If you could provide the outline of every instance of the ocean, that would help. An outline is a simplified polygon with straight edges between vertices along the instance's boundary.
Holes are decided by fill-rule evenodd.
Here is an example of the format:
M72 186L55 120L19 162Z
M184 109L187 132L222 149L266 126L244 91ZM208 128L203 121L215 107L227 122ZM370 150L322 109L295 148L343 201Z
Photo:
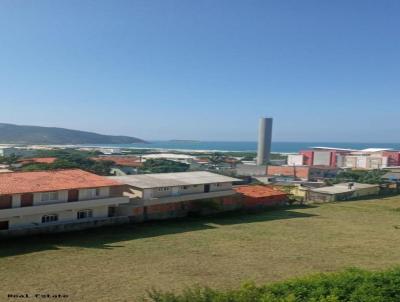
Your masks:
M147 144L140 143L130 144L106 145L90 145L92 146L118 148L140 148L153 149L170 150L193 151L244 151L255 152L257 149L257 142L239 142L217 141L151 141ZM358 150L368 148L389 148L397 150L400 150L400 143L344 143L336 142L332 143L322 142L272 142L272 152L279 153L294 153L312 147L318 146L342 148L354 149Z

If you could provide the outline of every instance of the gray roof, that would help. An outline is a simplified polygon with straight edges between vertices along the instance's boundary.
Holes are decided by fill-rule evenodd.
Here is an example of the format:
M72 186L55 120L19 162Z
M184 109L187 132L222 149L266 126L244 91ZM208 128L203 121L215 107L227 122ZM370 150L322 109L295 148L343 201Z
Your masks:
M145 189L148 188L167 187L189 185L197 185L213 183L224 183L229 182L240 181L242 180L209 172L203 171L197 171L193 172L187 172L167 173L147 174L137 175L117 176L113 176L109 177L109 178L119 182L139 188Z
M312 192L322 193L329 194L337 194L351 192L356 191L362 189L370 188L379 187L379 185L372 184L354 183L351 189L349 189L349 183L341 183L332 186L328 186L319 188L311 189Z
M389 172L385 174L381 177L385 179L395 180L399 180L400 178L400 172Z
M320 188L326 186L325 183L321 182L302 181L280 181L271 183L272 185L283 186L293 186L298 185L302 187L313 188Z

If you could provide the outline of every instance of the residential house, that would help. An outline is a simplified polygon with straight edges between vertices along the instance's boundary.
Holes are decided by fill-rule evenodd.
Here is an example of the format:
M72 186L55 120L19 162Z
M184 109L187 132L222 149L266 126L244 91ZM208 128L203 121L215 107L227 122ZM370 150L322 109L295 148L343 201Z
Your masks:
M119 207L117 212L122 215L131 216L135 216L136 211L143 211L148 214L156 208L156 214L172 207L184 207L184 202L204 199L217 198L236 194L232 187L232 183L241 180L205 171L196 171L191 172L166 173L134 175L115 177L109 177L109 179L125 184L125 195L130 197L130 203Z
M244 200L244 207L248 209L256 207L273 206L284 205L288 200L288 194L280 189L275 188L271 186L257 185L247 185L243 186L238 186L234 188L235 191L240 195L241 195Z
M342 183L324 187L311 189L308 191L306 199L309 202L330 202L347 200L362 197L378 195L380 191L379 185L372 184L354 183Z
M381 190L383 186L384 187L384 191L392 193L400 191L400 171L398 170L394 170L396 171L389 171L382 176L381 178L385 183L385 184L381 186Z
M66 170L4 173L0 173L0 228L2 232L19 230L22 235L25 230L29 233L40 232L44 228L60 231L64 229L59 225L78 224L84 222L94 222L104 220L115 215L115 208L119 205L130 201L127 197L122 196L121 184L113 180L77 169Z
M381 177L384 181L391 182L399 183L400 185L400 171L388 171Z
M324 182L320 182L298 181L285 181L283 182L276 182L272 184L275 187L299 199L304 200L306 199L307 194L310 189L326 186Z
M110 161L114 164L111 168L110 174L117 176L121 176L137 174L138 173L138 169L143 166L143 161L142 163L141 158L134 156L102 156L98 157L95 157L90 159L97 161Z

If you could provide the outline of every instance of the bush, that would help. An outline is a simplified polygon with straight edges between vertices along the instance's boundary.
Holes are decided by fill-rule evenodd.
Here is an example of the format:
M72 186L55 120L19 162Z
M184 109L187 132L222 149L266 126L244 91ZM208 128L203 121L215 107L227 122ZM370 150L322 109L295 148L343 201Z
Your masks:
M187 289L179 294L169 292L165 293L153 290L148 293L148 297L143 299L143 301L163 302L338 302L342 301L355 302L396 302L400 301L400 268L394 269L382 272L372 272L356 269L350 269L340 273L328 274L320 274L311 276L263 286L257 286L252 283L244 284L239 290L225 291L221 291L208 288L196 287Z
M149 159L145 161L143 165L140 169L141 173L163 173L180 172L184 172L188 170L190 166L190 165L184 163L163 159Z
M335 178L331 180L331 184L343 182L355 182L371 184L380 184L384 181L380 178L387 172L383 170L354 170L352 171L345 171L338 174Z

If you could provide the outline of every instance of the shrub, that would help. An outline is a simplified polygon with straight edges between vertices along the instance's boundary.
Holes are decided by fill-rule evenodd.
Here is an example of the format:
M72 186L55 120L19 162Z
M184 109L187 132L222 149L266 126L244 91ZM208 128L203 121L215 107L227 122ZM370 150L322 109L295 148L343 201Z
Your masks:
M223 291L216 290L205 287L195 287L184 290L181 294L177 294L170 292L165 293L153 290L148 293L148 297L144 298L143 301L164 302L339 302L343 301L350 302L396 302L400 301L400 268L390 270L381 272L372 272L356 269L349 269L343 272L330 274L320 274L262 286L257 286L252 283L244 284L239 290Z
M184 172L188 170L190 166L190 165L184 163L163 159L149 159L144 162L144 163L140 170L143 173L163 173L180 172Z

